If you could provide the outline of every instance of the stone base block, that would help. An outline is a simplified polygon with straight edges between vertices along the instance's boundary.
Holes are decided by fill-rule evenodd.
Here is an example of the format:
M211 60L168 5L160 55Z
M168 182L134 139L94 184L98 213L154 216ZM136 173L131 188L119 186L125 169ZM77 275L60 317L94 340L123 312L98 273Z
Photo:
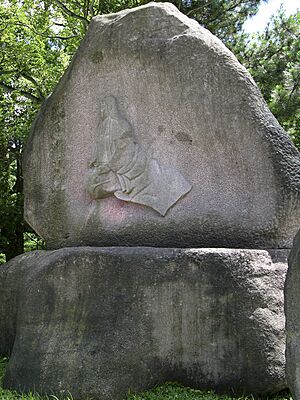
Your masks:
M104 248L79 247L29 253L14 259L0 268L0 354L11 354L4 381L5 387L20 390L35 390L41 393L62 394L69 390L76 399L90 396L107 400L124 399L128 390L139 391L149 388L160 382L173 380L194 387L238 394L259 393L279 390L285 387L284 365L285 337L284 333L283 286L287 266L286 261L287 251L220 249L105 248Z
M300 400L300 300L300 230L294 240L294 244L291 252L289 256L289 266L286 279L285 288L285 304L286 326L287 339L286 340L286 376L288 385L294 400Z

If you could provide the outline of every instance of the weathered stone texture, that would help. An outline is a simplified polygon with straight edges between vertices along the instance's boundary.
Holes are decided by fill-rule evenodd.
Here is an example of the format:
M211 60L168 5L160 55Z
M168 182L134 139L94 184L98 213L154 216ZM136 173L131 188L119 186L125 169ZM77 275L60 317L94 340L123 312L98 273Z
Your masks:
M86 245L101 246L119 245L171 247L210 247L285 248L290 246L300 222L299 205L300 169L299 154L268 109L251 77L231 53L220 41L194 21L182 15L173 5L165 3L151 3L144 6L114 14L94 18L84 39L69 68L51 97L45 102L33 128L24 159L25 193L25 212L27 221L47 242L49 248ZM101 104L107 98L115 98L118 105L118 114L109 117L115 123L108 125L106 116L101 116ZM116 150L120 158L104 162L104 156ZM131 155L138 161L128 172L125 167ZM109 178L100 190L94 188L101 176ZM95 154L95 149L107 146L110 140L111 147L100 156ZM136 180L136 173L141 173L146 189Z
M286 346L286 370L287 382L292 394L294 400L300 400L300 230L295 238L293 247L289 256L288 264L289 264L285 285L285 304L286 326L287 341Z
M281 389L285 386L284 371L284 351L285 347L283 301L283 285L286 269L286 250L272 252L251 250L205 249L104 248L81 247L34 253L16 258L0 269L0 285L3 279L11 300L1 310L0 321L6 317L6 335L11 335L9 352L11 356L4 380L5 387L60 394L68 389L76 399L90 395L98 398L115 400L124 398L128 390L139 391L168 380L174 380L199 388L238 393L259 393ZM0 305L6 294L0 291ZM3 333L0 328L0 344Z

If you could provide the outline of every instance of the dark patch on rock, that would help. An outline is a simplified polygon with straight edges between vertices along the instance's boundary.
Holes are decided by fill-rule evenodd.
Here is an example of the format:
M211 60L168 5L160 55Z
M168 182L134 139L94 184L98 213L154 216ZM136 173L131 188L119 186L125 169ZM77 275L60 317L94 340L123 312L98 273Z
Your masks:
M185 132L177 132L175 135L176 139L181 142L186 142L190 144L192 144L193 140L191 135Z

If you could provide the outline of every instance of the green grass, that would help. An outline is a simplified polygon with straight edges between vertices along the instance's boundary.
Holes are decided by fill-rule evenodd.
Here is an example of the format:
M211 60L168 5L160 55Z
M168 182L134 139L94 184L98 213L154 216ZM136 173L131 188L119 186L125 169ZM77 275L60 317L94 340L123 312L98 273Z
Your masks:
M160 385L153 389L144 393L134 395L136 394L129 395L127 400L254 400L254 396L240 397L232 397L228 395L218 395L211 391L203 391L186 387L176 383L167 383ZM292 398L287 390L277 395L263 398L265 400L292 400Z
M191 388L185 387L179 384L170 382L160 385L153 389L149 391L139 394L133 394L128 396L128 400L236 400L229 396L225 395L217 395L212 391L207 391L205 392Z
M176 383L164 383L166 384L160 385L149 391L139 394L128 394L127 399L125 400L254 400L253 396L235 398L225 395L217 395L212 391L205 392L198 390L185 387ZM43 397L37 394L30 393L26 394L20 394L14 391L7 390L2 388L3 375L8 361L6 357L5 358L0 359L0 400L60 400L55 396ZM287 392L267 398L264 400L292 400L291 395ZM71 394L63 400L76 400Z
M2 385L5 369L8 361L7 358L3 358L1 359L0 360L0 400L44 400L42 397L37 394L27 393L29 394L20 394L14 391L3 389Z

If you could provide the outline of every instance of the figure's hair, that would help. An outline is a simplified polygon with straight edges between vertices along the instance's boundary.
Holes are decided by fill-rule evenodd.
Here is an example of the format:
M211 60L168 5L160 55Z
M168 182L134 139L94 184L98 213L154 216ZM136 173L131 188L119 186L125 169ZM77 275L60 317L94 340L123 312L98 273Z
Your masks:
M114 96L110 95L104 98L102 102L103 103L107 106L109 112L116 112L118 110L117 103L117 102Z

